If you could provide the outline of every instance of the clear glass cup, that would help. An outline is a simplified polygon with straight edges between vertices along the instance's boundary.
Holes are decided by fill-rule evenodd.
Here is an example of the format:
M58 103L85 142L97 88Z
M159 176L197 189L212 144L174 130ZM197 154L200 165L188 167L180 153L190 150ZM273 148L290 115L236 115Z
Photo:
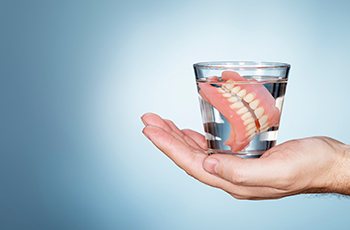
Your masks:
M239 61L228 61L226 62L203 62L194 64L196 80L200 103L202 119L208 146L208 154L217 153L233 154L245 158L255 158L259 157L267 150L274 146L276 142L287 83L290 65L285 63L271 62Z

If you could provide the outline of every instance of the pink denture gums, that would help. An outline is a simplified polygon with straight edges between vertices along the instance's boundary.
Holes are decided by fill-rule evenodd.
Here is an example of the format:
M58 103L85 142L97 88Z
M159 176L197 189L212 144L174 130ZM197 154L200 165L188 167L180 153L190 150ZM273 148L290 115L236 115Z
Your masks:
M202 98L218 110L227 120L230 124L230 137L225 141L225 145L230 146L232 152L242 151L246 147L256 134L266 131L279 123L280 113L279 109L275 105L275 100L264 85L255 80L249 79L249 80L241 76L237 72L229 71L224 71L221 76L222 80L220 82L218 77L210 78L210 82L203 83L199 83L199 92ZM215 83L218 85L213 86Z

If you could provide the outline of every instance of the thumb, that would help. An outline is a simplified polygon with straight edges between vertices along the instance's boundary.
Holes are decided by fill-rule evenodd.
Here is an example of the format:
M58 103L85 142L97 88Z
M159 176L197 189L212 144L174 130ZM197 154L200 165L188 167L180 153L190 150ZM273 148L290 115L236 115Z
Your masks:
M275 163L271 160L267 158L251 159L243 159L236 156L231 155L219 154L213 154L205 158L203 162L203 168L208 172L224 179L234 184L240 185L255 186L273 185L273 184L278 178L279 171L281 170L278 166L279 164Z

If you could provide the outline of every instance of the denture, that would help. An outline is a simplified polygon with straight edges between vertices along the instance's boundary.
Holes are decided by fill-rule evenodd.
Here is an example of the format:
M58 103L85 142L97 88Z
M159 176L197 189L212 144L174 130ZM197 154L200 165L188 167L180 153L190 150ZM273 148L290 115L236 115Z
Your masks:
M275 106L275 100L267 89L263 85L255 80L248 80L241 76L237 72L229 71L224 71L221 77L223 81L220 82L218 77L212 77L209 82L203 83L199 83L199 92L202 98L214 107L226 118L230 125L230 133L229 137L224 144L230 147L232 152L237 152L242 150L247 147L252 139L258 134L266 131L270 128L279 124L280 113L279 109Z

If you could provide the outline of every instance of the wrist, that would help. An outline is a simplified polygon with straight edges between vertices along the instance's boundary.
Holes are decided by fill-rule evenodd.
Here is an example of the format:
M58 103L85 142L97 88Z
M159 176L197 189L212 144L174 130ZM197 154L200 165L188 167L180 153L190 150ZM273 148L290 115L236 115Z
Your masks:
M346 195L350 195L350 145L346 145L342 144L339 149L338 154L338 158L337 163L333 169L333 176L334 180L330 189L332 191L330 192L338 193Z

